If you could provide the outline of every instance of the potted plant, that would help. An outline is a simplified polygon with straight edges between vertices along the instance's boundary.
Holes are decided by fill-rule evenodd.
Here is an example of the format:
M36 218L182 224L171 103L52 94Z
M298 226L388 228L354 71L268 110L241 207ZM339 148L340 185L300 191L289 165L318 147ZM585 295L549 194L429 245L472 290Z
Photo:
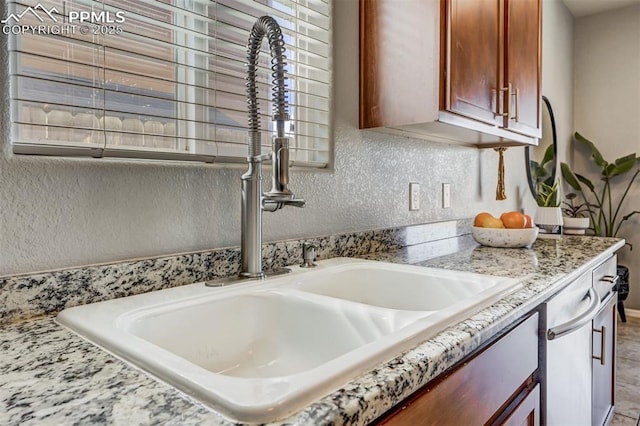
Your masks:
M585 202L578 204L574 204L574 200L578 197L576 193L568 193L565 198L569 201L563 201L562 205L564 234L582 235L585 234L585 230L589 228L590 220L587 214L588 214L587 203Z
M528 171L534 183L537 192L538 187L542 182L549 186L553 186L554 177L555 173L554 169L555 163L555 154L554 145L550 144L546 149L540 162L533 160L529 160L529 169Z
M640 159L633 153L617 159L613 162L606 161L595 145L577 132L574 135L575 141L587 147L591 152L591 157L596 165L600 168L601 176L601 188L596 188L596 184L581 174L573 173L567 163L561 163L562 174L566 183L579 193L584 200L586 209L591 222L591 229L596 236L616 237L623 223L640 212L636 210L623 214L622 205L629 191L640 172L640 168L635 168L640 163ZM635 173L631 175L622 194L616 197L612 192L611 185L613 179L619 180L635 169Z
M551 186L545 182L537 182L536 201L538 205L535 217L535 222L541 228L541 232L551 234L560 234L560 228L563 224L562 213L560 206L559 193L559 179Z

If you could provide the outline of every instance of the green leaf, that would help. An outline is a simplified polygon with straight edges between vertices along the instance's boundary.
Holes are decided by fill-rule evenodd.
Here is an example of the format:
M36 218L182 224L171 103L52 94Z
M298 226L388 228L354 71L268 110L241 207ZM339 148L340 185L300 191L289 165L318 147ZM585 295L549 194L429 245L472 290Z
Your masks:
M542 167L536 162L531 162L532 167L531 168L532 175L534 179L534 180L538 181L545 177L547 173L545 169Z
M554 145L550 144L545 151L541 162L541 166L543 166L550 161L554 159L555 159L554 150Z
M595 191L595 188L592 182L587 178L579 174L576 174L577 179L584 184L593 192Z
M563 162L562 161L561 166L562 175L565 181L566 182L574 189L581 192L581 188L576 177L571 170L568 164Z
M575 132L574 136L577 141L582 143L590 149L592 153L592 157L597 165L603 169L607 167L608 163L609 162L605 161L602 155L593 143L587 139L578 132Z
M628 161L629 161L633 162L637 160L636 155L637 154L633 153L617 159L615 161L616 166L618 164L625 163Z
M615 161L615 165L611 171L610 177L621 175L626 173L633 169L636 163L635 153L624 157L620 158Z
M610 163L604 168L602 172L602 176L605 178L608 178L612 176L613 169L615 168L615 164L611 163Z
M558 207L560 204L558 197L559 180L556 180L552 186L543 182L540 183L538 189L536 198L539 206L546 207Z

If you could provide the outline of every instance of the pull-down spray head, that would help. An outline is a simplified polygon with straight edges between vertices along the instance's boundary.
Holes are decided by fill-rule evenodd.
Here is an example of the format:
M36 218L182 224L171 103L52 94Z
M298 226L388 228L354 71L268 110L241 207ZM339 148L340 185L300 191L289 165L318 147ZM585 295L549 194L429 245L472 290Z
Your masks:
M268 16L263 16L257 20L251 31L247 49L248 68L247 83L247 100L249 111L249 161L261 157L260 136L260 121L258 109L256 81L256 77L258 70L258 59L262 40L266 35L271 53L273 119L276 123L277 134L272 143L272 162L273 166L272 189L263 195L268 199L280 202L284 202L293 198L293 194L287 187L289 180L289 142L284 133L285 121L289 120L288 107L286 96L285 46L281 29L275 20Z

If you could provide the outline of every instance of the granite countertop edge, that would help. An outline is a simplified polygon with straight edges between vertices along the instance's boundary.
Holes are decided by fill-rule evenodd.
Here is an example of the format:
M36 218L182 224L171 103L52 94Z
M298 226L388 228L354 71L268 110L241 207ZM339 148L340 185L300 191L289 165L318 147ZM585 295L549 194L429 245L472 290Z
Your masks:
M93 345L56 323L51 315L8 324L0 332L0 407L0 424L118 424L197 424L226 425L237 424L179 391ZM599 264L624 245L624 240L600 239L604 247L596 254L559 264L557 268L537 270L520 277L522 287L493 304L408 351L358 377L329 395L274 425L365 425L377 418L525 315L587 270ZM407 261L406 252L379 252L364 257L371 259L463 270L469 262L446 256L418 263ZM487 252L487 256L501 256L500 252Z

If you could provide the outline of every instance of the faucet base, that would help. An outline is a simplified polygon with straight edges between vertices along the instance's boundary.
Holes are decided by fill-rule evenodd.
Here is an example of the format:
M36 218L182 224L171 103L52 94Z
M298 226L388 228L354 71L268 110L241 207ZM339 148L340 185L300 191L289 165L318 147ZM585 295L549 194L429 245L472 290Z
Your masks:
M276 268L274 269L257 273L241 272L238 276L242 279L264 279L268 277L286 274L291 272L291 269L287 268Z
M204 282L205 286L210 287L222 287L228 285L240 283L255 280L264 279L270 276L274 276L286 274L291 272L291 269L287 268L277 268L270 271L264 272L259 275L249 276L253 274L243 273L238 274L240 275L211 280Z
M242 279L262 279L266 278L266 274L264 272L254 273L245 272L241 272L238 276Z

